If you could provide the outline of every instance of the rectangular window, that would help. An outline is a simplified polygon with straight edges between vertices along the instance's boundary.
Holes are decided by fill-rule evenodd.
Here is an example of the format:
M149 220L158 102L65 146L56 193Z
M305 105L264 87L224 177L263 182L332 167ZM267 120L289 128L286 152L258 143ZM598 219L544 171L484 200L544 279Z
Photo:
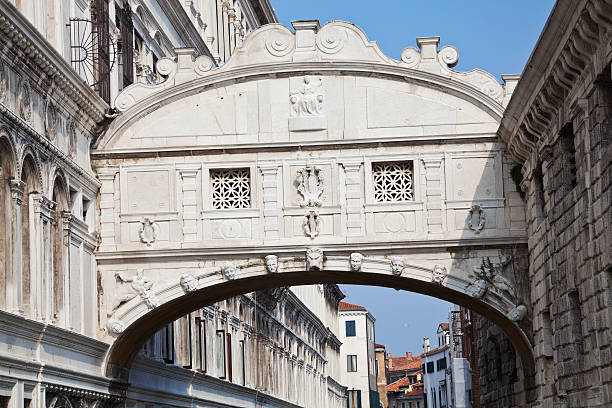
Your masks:
M347 393L347 407L350 408L361 408L361 391L359 390L348 390Z
M346 330L346 337L349 337L356 336L356 332L355 321L353 320L349 321L347 321L345 322Z
M217 330L216 333L215 350L216 372L218 378L224 379L226 378L225 343L225 334L223 330Z
M211 190L211 202L213 209L238 209L251 207L251 197L250 170L247 168L239 168L237 169L216 169L210 170Z
M401 405L402 408L406 408L405 402L402 402Z
M386 162L372 163L372 169L374 193L374 198L376 202L399 202L414 201L413 170L413 161L399 161L397 162Z
M119 27L121 35L121 47L118 51L120 56L121 67L120 65L121 79L120 84L121 90L134 82L133 78L134 72L133 62L134 58L134 43L133 34L134 34L131 8L129 7L129 3L126 2L124 8L118 8L116 5L117 20L120 22Z
M436 362L436 371L438 371L446 369L447 365L446 362L446 358L441 358L443 359L438 359Z
M168 364L174 364L174 325L175 324L171 323L167 325L162 329L162 357L164 361Z
M95 25L95 29L97 32L97 40L96 49L97 57L96 76L97 83L96 86L99 96L105 101L110 104L110 56L109 9L109 4L108 0L97 0L92 11L92 19Z
M408 404L408 408L413 408L413 406L412 402L409 402Z
M206 320L199 317L195 317L198 328L199 362L199 371L206 373L207 366L206 365L207 360L206 355Z
M428 362L426 365L427 369L427 373L433 373L434 371L434 363L432 362Z
M226 346L227 350L227 363L228 379L231 383L232 382L233 378L232 354L231 339L231 334L227 332L227 342Z
M245 384L246 386L246 371L245 350L245 343L242 339L239 343L239 349L240 371L240 384L244 386Z
M350 372L356 372L357 370L357 355L347 355L347 371Z

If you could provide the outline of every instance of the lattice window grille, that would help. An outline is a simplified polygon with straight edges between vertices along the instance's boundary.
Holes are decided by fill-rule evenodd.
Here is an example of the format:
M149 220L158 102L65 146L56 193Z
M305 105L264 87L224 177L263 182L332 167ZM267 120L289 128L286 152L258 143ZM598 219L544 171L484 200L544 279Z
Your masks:
M413 177L413 161L402 161L400 162L387 162L373 163L372 167L374 186L374 197L376 202L401 202L414 200Z
M250 208L251 204L250 175L249 169L242 168L240 169L219 169L211 170L210 173L212 196L212 207L215 209L229 209Z

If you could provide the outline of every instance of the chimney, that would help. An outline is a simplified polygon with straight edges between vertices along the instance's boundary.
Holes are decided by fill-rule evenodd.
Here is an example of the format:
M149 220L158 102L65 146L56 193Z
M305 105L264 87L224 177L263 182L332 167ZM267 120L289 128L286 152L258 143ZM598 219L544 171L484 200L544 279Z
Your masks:
M412 359L413 358L412 356L412 352L406 352L406 356L408 359Z
M424 338L423 351L425 353L430 351L430 342L429 338Z

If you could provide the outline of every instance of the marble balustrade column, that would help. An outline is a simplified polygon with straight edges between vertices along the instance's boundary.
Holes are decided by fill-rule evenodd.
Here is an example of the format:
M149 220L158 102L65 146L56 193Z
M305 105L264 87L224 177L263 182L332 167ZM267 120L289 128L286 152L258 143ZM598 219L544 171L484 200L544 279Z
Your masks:
M361 161L352 161L350 162L343 162L342 165L345 171L345 180L346 210L347 220L346 227L348 236L362 236L362 226L363 222L362 217L363 206L362 191L363 191L362 180L360 172L361 165Z
M119 167L108 167L98 170L98 177L101 183L100 192L100 223L101 227L100 234L101 242L99 247L100 251L110 251L115 250L116 244L115 215L115 205L116 177L119 171Z
M426 189L422 198L426 206L427 221L426 230L430 238L441 237L443 232L442 211L442 190L441 177L442 155L434 155L422 157L425 170ZM417 185L418 180L413 180L414 184Z
M182 200L183 208L182 214L183 220L183 239L187 242L199 241L198 226L197 199L197 176L201 166L197 165L188 167L180 167L179 170L182 180L182 188L183 196Z
M269 240L275 240L280 238L279 200L278 189L279 182L278 179L278 171L280 164L275 163L269 164L260 164L259 167L263 177L262 185L263 191L263 204L264 226L264 239Z

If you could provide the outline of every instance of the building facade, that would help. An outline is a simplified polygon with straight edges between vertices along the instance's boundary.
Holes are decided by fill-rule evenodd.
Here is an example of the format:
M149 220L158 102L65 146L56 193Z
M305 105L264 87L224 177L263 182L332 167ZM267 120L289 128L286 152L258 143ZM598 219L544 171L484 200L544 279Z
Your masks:
M381 344L375 343L376 372L377 390L379 397L380 401L380 405L382 408L386 408L389 406L387 398L387 390L388 362L387 357L386 350L385 346Z
M347 388L347 403L349 408L378 408L380 404L380 399L378 394L375 346L375 320L365 307L341 301L339 305L340 339L342 345L340 349L341 361L346 361L346 369L342 376L342 382Z

